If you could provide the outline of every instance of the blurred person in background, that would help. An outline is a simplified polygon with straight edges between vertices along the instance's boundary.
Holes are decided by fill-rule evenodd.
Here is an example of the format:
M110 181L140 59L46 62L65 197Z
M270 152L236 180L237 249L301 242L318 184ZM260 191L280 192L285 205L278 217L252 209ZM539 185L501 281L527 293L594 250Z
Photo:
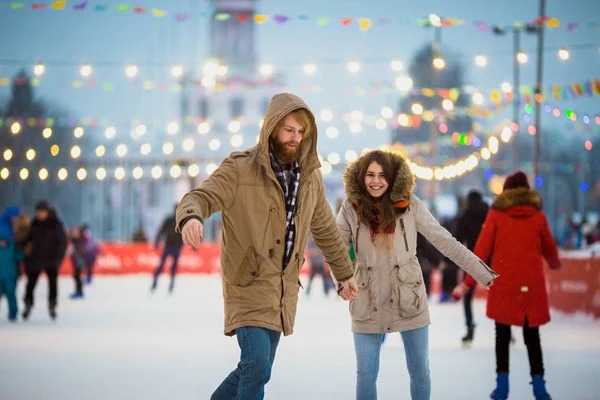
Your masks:
M344 247L325 193L317 151L317 128L314 115L301 98L289 93L282 93L273 96L267 109L257 145L245 151L234 152L198 187L184 196L177 209L177 224L186 245L198 248L203 236L203 220L221 210L223 220L221 254L222 280L225 316L225 335L236 336L241 353L237 368L229 374L211 396L212 400L246 399L259 400L265 397L265 386L269 381L281 334L287 336L293 333L300 287L299 276L309 232L325 257L336 280L341 283L340 295L347 300L355 297L358 291L348 253Z
M46 200L39 200L35 206L35 216L32 222L26 239L25 272L27 276L26 292L24 300L25 306L22 316L26 321L29 317L34 303L34 290L42 270L47 274L49 288L48 297L48 308L51 319L56 319L57 315L56 311L58 294L57 281L59 269L65 254L67 246L67 239L64 227L56 212Z
M469 250L474 251L476 243L489 210L488 204L483 201L482 194L477 190L473 190L468 193L465 210L458 216L456 228L454 235L457 240L465 245ZM475 288L471 288L464 294L463 301L464 311L467 328L467 333L462 339L463 343L467 344L473 341L475 324L473 321L472 304ZM490 260L483 260L487 262Z
M82 250L84 266L86 273L86 284L91 285L93 278L93 272L97 257L100 252L100 248L97 242L93 239L90 227L86 224L83 224L80 228L80 233L82 244Z
M550 321L549 305L542 260L544 257L553 270L561 267L555 242L550 231L546 217L542 211L542 201L538 193L531 190L526 174L520 170L506 177L502 192L494 200L475 246L475 254L483 260L491 259L491 264L500 275L489 292L487 302L487 317L495 321L496 337L495 347L496 355L496 388L490 396L495 400L504 400L508 398L509 390L509 344L511 336L511 326L523 326L523 335L528 354L535 400L551 400L545 386L543 359L539 331L539 327ZM477 284L468 274L465 279L452 293L457 300Z
M171 257L171 279L169 287L169 292L173 292L177 269L183 243L182 235L176 231L176 213L177 205L175 205L174 212L164 220L158 233L155 242L155 248L159 250L159 245L164 239L164 246L160 262L155 271L151 290L154 291L157 286L158 279L163 270L166 261L168 257Z
M458 283L458 275L459 267L452 260L447 257L443 257L443 259L439 266L441 273L442 280L441 283L441 290L439 302L441 303L454 302L451 295L453 290ZM463 197L459 196L456 196L457 212L454 216L445 218L442 223L443 227L455 236L455 234L459 216L463 211L465 203Z
M74 282L75 282L75 291L70 296L71 299L81 299L84 297L83 288L83 284L81 278L81 274L85 267L85 243L80 226L72 229L68 233L68 239L71 245L69 247L67 251L69 252L72 265Z
M358 295L350 304L357 367L356 400L369 400L377 398L376 380L378 375L382 337L385 333L399 332L403 340L407 366L410 377L410 393L413 400L430 400L431 386L428 351L428 329L430 318L422 272L417 257L417 232L422 233L439 251L476 276L477 280L484 285L490 285L496 274L456 240L437 221L422 202L413 194L415 179L407 161L398 153L376 150L365 153L347 167L344 174L344 185L347 195L336 221L346 248L353 242L358 264L355 274L359 289Z
M20 215L19 209L14 206L10 206L0 217L0 303L3 296L6 296L8 307L8 321L13 322L17 321L18 309L18 305L16 295L16 286L18 274L19 263L23 256L22 252L16 244L14 232L14 223Z
M434 269L437 269L443 257L439 251L419 232L417 235L417 242L416 255L422 270L426 293L429 299L431 292L431 274Z
M310 235L307 242L307 246L310 263L310 272L309 279L306 290L306 295L309 297L314 277L318 275L321 277L325 296L328 296L329 290L333 288L333 281L329 271L326 267L325 258L324 256L315 243Z

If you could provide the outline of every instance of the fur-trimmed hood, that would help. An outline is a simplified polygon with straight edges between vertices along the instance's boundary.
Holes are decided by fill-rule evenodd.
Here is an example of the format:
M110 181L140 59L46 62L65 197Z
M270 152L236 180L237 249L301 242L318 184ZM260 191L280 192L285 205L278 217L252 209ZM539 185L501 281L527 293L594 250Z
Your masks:
M498 195L493 202L492 209L503 211L507 211L512 208L520 206L528 206L533 207L536 211L540 211L542 208L542 200L538 193L528 188L522 187L505 190Z
M394 182L389 188L392 202L397 202L404 199L408 200L415 189L415 178L406 159L400 153L391 151L386 151L391 156L397 171L397 175ZM357 201L369 195L366 193L361 193L357 183L358 175L358 171L360 163L371 152L367 152L348 165L344 173L343 178L344 187L349 200L353 202Z

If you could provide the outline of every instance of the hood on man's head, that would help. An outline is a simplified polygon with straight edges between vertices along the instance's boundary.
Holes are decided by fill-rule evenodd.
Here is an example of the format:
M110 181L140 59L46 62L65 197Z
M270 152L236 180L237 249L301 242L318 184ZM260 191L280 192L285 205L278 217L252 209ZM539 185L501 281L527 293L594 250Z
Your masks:
M279 122L292 111L300 109L305 109L309 115L311 125L310 129L311 133L307 137L303 138L300 144L299 155L299 160L303 161L309 154L318 160L316 151L317 143L317 127L314 115L308 106L300 97L290 93L281 93L273 96L266 111L262 127L260 132L259 143L260 153L264 160L268 163L269 140Z

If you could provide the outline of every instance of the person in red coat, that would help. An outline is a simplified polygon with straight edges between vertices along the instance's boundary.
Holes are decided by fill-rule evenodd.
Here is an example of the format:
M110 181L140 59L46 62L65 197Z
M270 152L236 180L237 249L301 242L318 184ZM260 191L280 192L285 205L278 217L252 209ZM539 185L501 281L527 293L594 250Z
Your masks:
M549 306L542 260L544 257L552 269L557 269L561 266L556 246L544 214L541 210L542 202L539 194L530 189L526 174L520 170L507 177L502 192L496 197L488 214L474 250L475 255L482 260L491 259L491 266L499 275L488 292L487 307L487 316L495 321L496 333L496 345L497 386L490 398L495 399L507 399L509 390L508 378L509 366L509 344L511 336L511 325L523 327L523 334L529 357L534 395L536 399L551 400L545 386L543 360L539 334L539 327L550 321ZM453 297L458 300L471 288L477 285L471 276L466 276L465 280L454 289Z

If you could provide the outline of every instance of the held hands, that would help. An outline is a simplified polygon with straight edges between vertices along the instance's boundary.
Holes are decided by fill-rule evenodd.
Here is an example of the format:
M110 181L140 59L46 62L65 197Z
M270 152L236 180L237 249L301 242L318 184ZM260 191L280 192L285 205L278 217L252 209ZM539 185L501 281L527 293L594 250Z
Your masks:
M338 285L338 293L342 298L344 300L351 300L355 298L358 294L358 287L354 277L344 282L339 284Z
M182 229L182 237L185 244L194 248L196 250L199 246L203 237L203 224L197 219L194 218L187 221L184 225Z

